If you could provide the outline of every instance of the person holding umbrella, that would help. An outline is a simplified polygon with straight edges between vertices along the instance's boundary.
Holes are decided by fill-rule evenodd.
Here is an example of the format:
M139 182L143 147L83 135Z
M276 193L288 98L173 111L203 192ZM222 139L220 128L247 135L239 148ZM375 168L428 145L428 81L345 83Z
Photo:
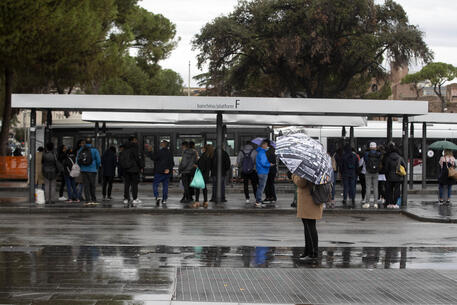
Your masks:
M331 159L324 148L322 144L303 133L296 133L279 137L276 146L276 153L292 174L292 179L297 187L297 218L301 219L304 229L305 247L300 259L314 261L318 256L318 234L316 226L316 221L322 218L324 206L323 202L318 203L313 199L312 190L317 186L331 183L332 167ZM331 191L328 194L328 201L331 201Z
M440 157L439 163L441 170L439 179L439 203L441 204L445 203L450 205L451 193L451 189L453 184L455 184L455 180L449 177L449 168L456 168L456 160L454 157L452 150L446 149L445 148L443 156Z

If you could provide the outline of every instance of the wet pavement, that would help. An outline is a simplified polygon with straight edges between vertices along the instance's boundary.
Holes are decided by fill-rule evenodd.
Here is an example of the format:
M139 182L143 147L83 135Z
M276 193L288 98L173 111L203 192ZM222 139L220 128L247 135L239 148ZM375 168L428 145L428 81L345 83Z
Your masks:
M122 209L120 190L116 189L111 207L85 208L62 202L48 207L30 208L28 203L5 201L0 204L0 304L69 305L127 305L250 304L457 304L457 224L452 222L456 214L455 207L439 206L434 194L411 194L408 208L403 212L415 214L407 218L397 210L327 209L323 219L318 224L320 250L318 259L306 263L298 259L303 250L303 227L290 205L293 196L284 189L276 205L258 209L245 204L242 195L229 191L229 202L222 206L211 206L207 211L199 209L199 214L177 202L180 198L179 189L172 190L168 208L156 208L148 185L143 185L140 191L144 205L136 209ZM19 190L9 190L11 197L20 198L24 194ZM436 220L447 223L420 222L411 217ZM27 211L13 214L12 207L21 207Z
M304 263L298 259L304 248L292 247L202 247L138 246L2 246L0 250L0 304L157 304L152 301L187 300L196 300L197 289L192 296L193 289L190 285L196 285L208 279L192 278L182 273L189 272L210 272L218 274L217 279L222 280L230 290L236 285L249 286L239 278L228 279L235 273L243 273L248 281L250 272L258 273L258 268L277 269L282 271L264 271L263 278L279 279L277 273L289 269L334 269L338 273L315 272L308 276L324 276L328 282L346 273L346 277L357 275L359 271L349 273L344 271L350 269L364 270L383 269L444 269L453 276L446 278L449 283L457 284L457 266L457 248L427 248L405 247L390 248L376 247L325 247L320 249L319 259L310 263ZM240 296L228 291L221 294L221 301L233 301ZM388 281L406 273L370 273L384 276ZM265 293L257 298L253 298L252 302L277 303L267 302L269 293ZM312 303L328 304L341 303L340 298L330 302L321 300ZM251 296L256 290L264 288L259 287L249 287ZM296 283L306 284L306 278ZM286 295L284 291L272 295ZM302 293L314 294L304 289ZM308 271L299 271L302 276ZM244 290L239 290L241 295L245 294ZM457 294L451 299L457 301ZM197 300L202 301L203 293ZM330 300L335 294L329 294ZM446 284L441 282L442 287Z

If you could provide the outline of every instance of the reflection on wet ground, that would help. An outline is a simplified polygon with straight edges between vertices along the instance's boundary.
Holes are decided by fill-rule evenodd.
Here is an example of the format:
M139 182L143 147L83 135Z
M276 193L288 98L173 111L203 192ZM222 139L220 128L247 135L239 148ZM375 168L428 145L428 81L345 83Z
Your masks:
M406 211L411 213L419 217L431 219L452 221L453 222L457 221L457 203L445 204L441 204L436 200L429 200L427 201L421 201L410 203L407 208Z
M29 299L42 300L82 299L101 300L106 297L112 300L170 300L173 293L176 280L176 270L180 267L262 268L322 268L391 269L457 269L457 248L430 248L336 247L320 248L319 260L309 263L303 263L298 258L304 248L274 247L182 247L158 246L150 247L120 246L1 246L0 250L0 304L11 304L11 300L19 301ZM131 304L126 302L111 303L91 303L92 304Z

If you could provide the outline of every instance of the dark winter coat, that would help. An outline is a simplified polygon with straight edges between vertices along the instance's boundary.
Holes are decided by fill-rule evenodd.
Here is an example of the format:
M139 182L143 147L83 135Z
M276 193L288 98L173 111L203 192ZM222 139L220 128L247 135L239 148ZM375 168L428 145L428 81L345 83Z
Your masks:
M266 154L268 161L269 162L274 165L271 165L269 170L269 174L272 173L276 173L277 171L276 163L277 159L276 158L275 148L273 147L269 147L269 148L266 152Z
M103 176L108 177L114 177L117 164L117 158L116 154L112 150L108 149L103 153L101 160L101 164L103 173Z
M125 145L123 152L122 150L121 154L127 154L127 156L131 161L132 162L128 162L132 165L128 168L123 168L123 171L129 173L139 173L142 168L144 167L143 160L139 152L139 148L137 143L129 142Z
M154 162L154 174L164 174L165 170L169 169L169 173L172 173L174 165L174 162L173 155L169 149L167 148L161 148L157 153L153 154L150 155L150 157Z
M74 154L64 154L66 155L62 157L62 162L61 160L64 169L63 173L64 177L69 177L70 175L70 173L74 163L75 163L75 158Z
M341 165L340 172L342 177L349 178L353 178L357 177L357 171L359 164L357 155L351 151L347 151L343 153L341 160Z
M182 157L181 161L179 165L179 172L182 173L187 174L192 173L195 168L194 165L196 165L198 156L196 150L192 149L189 148L184 151Z
M42 160L42 172L44 177L49 180L53 180L57 178L58 173L57 164L57 159L53 151L46 151L43 153Z
M205 178L207 178L210 176L212 167L213 160L214 156L212 157L209 156L207 152L203 153L198 162L198 167Z
M231 161L229 156L227 152L223 150L222 151L222 176L226 177L228 170L232 169L231 168ZM212 161L211 175L214 177L217 175L217 151L215 151L215 153L214 157Z
M406 168L406 164L402 157L396 152L389 152L383 159L383 173L384 171L386 177L386 181L391 182L402 182L404 178L401 176L396 174L398 162Z

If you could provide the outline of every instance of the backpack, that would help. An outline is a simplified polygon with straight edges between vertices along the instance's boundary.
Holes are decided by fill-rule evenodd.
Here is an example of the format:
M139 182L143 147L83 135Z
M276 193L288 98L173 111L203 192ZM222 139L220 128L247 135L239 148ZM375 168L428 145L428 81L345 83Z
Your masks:
M84 166L89 166L91 165L93 161L91 148L86 146L79 152L77 163Z
M311 194L313 201L316 205L320 205L324 203L328 203L331 199L332 192L333 188L333 183L329 182L329 183L317 185L313 185L311 189Z
M405 167L401 164L402 159L400 157L397 161L396 168L396 173L398 176L402 176L402 177L406 176L406 171Z
M366 154L365 159L366 170L370 173L377 174L375 173L379 173L380 169L380 157L378 153L370 153L370 152Z
M241 164L242 164L241 168L241 172L244 174L248 174L253 172L254 168L254 163L251 157L252 151L254 150L251 150L247 155L243 150L242 152L244 156L243 157Z
M121 167L121 168L126 170L135 166L133 158L131 158L131 153L130 149L125 149L120 153L119 158L119 163Z
M72 165L71 169L69 173L69 176L75 178L80 176L80 168L78 164L73 162L74 161L70 158L69 158L72 163Z

